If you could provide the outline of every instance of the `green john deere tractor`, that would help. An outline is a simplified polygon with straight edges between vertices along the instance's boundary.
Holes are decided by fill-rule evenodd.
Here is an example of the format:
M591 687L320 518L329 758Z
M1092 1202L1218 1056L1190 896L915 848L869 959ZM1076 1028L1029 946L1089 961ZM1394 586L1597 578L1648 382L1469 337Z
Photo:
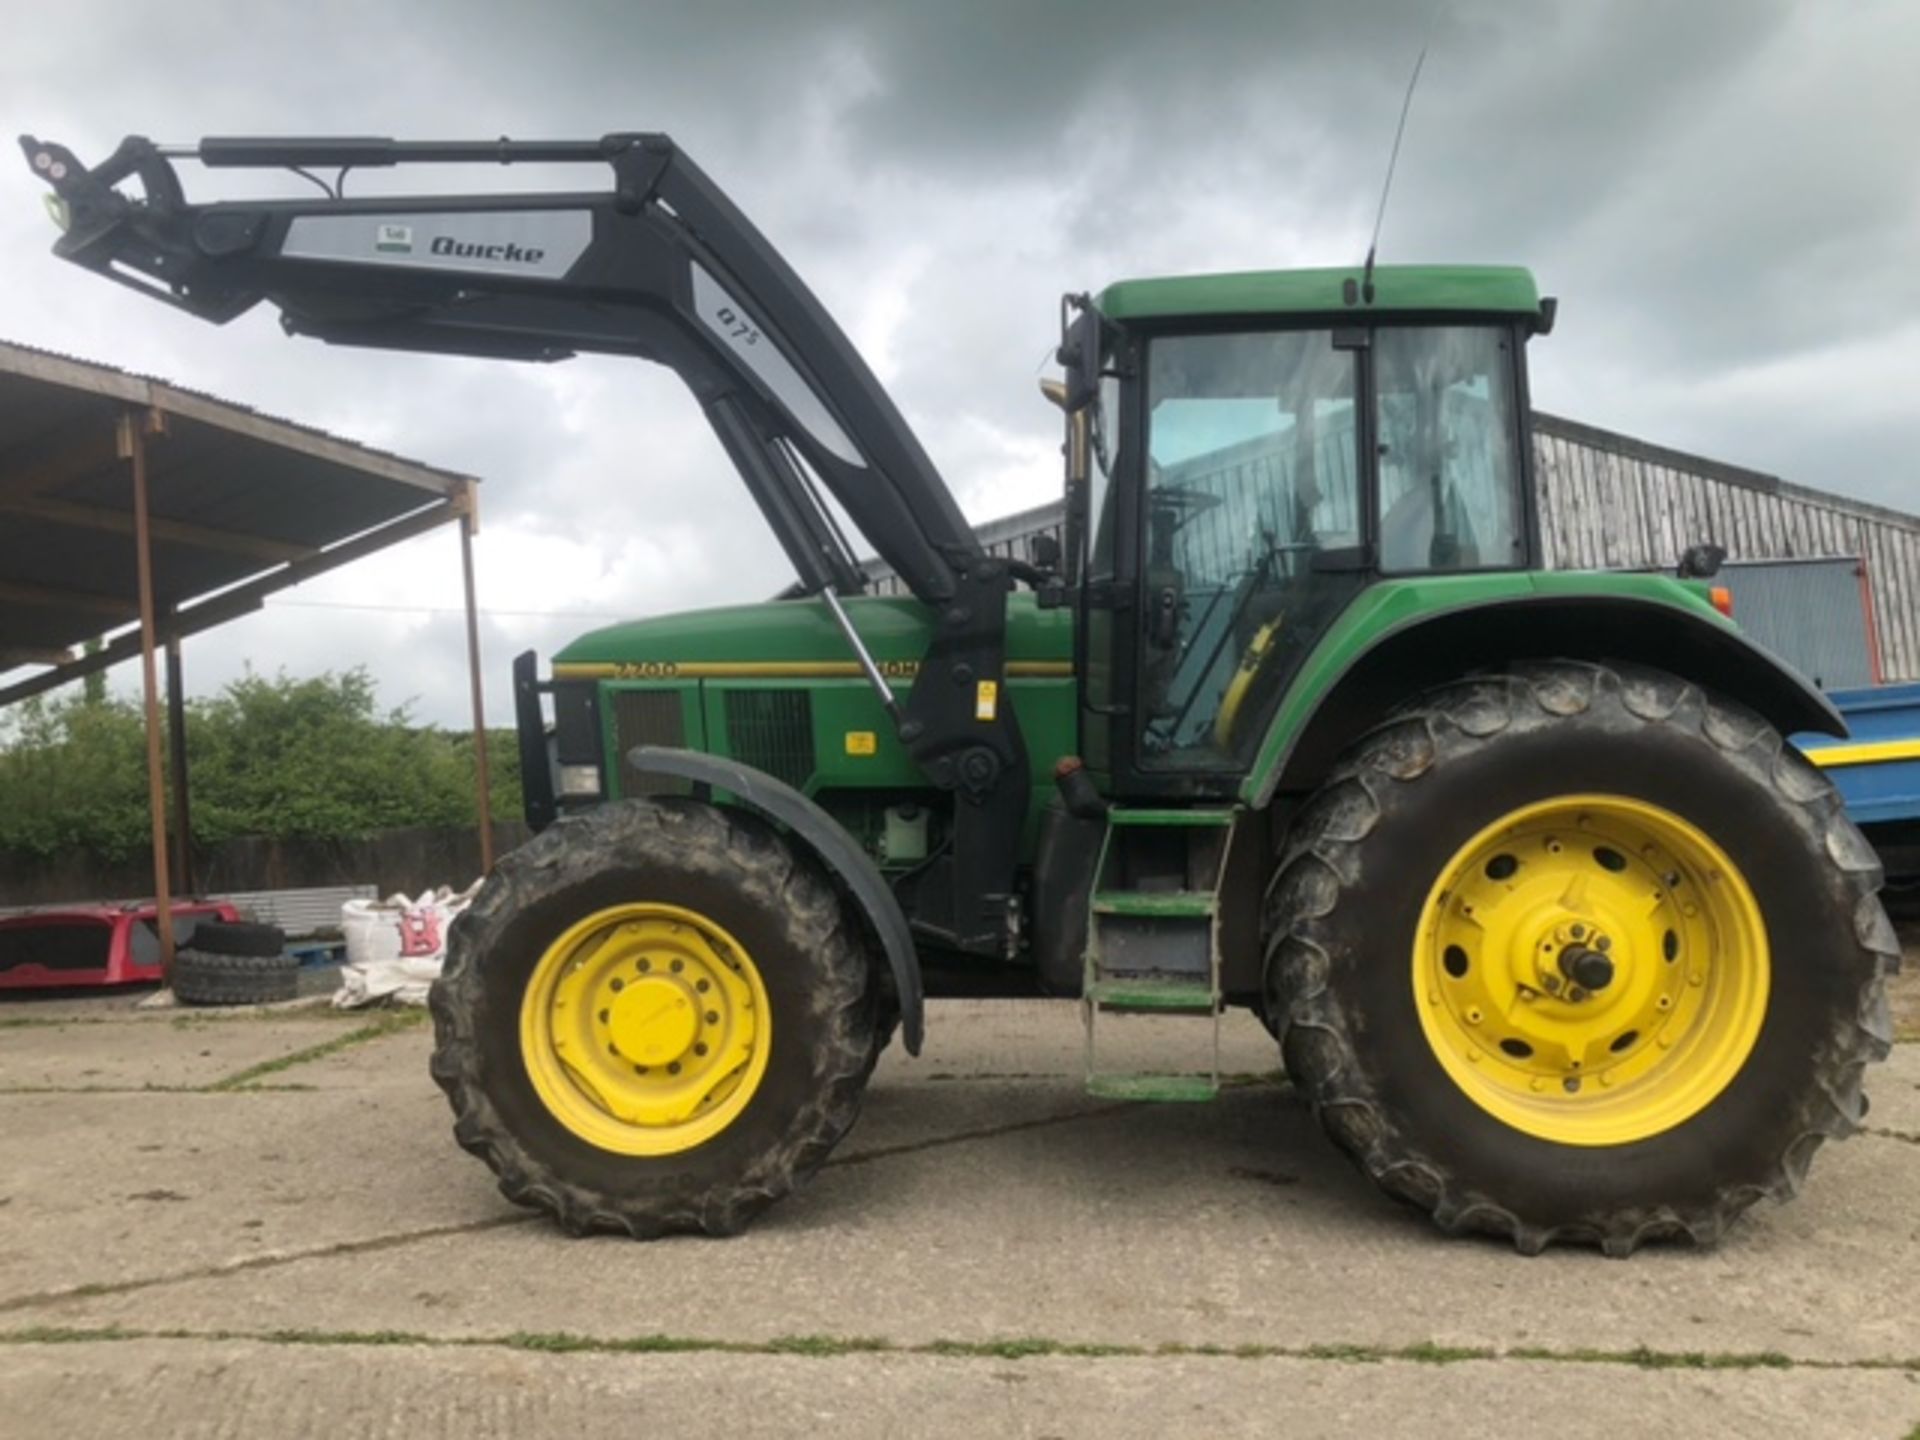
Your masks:
M1650 1237L1711 1241L1756 1198L1791 1194L1821 1140L1857 1126L1864 1068L1889 1046L1884 980L1898 960L1873 858L1828 783L1781 736L1842 728L1825 699L1742 637L1716 606L1705 549L1680 558L1683 576L1541 572L1523 349L1555 315L1522 269L1408 266L1128 281L1062 305L1065 535L1019 559L987 553L873 373L777 251L664 135L563 142L215 139L173 148L133 138L92 171L59 145L22 141L65 230L57 253L216 322L271 300L289 331L339 343L548 361L591 350L666 363L684 378L800 577L787 599L612 626L514 672L532 843L503 859L460 924L435 998L434 1074L452 1099L458 1140L493 1167L506 1194L580 1230L733 1232L817 1168L854 1121L874 1062L894 1035L919 1050L928 994L1057 995L1081 1004L1094 1092L1146 1100L1205 1100L1217 1091L1217 1025L1228 1006L1256 1011L1327 1131L1382 1188L1454 1231L1496 1232L1530 1253L1561 1239L1625 1254ZM231 167L536 162L610 171L611 184L578 192L187 203L172 161ZM1191 1059L1164 1075L1116 1072L1103 1036L1121 1012L1190 1017ZM870 596L841 517L881 555L907 594Z

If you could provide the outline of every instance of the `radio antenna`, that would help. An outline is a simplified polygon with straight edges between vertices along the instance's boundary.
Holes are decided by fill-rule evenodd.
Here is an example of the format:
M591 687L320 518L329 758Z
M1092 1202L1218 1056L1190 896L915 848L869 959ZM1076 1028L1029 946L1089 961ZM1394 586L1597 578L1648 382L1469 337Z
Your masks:
M1428 51L1439 12L1444 0L1437 0L1429 16L1426 34L1410 75L1392 145L1374 225L1363 269L1362 294L1364 303L1372 304L1375 294L1372 280L1378 241L1412 100Z

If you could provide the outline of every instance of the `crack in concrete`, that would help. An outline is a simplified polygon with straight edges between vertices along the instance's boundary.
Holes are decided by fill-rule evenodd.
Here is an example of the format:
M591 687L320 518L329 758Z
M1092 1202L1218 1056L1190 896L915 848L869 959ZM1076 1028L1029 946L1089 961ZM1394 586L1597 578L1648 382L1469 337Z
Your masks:
M877 1147L827 1160L822 1168L827 1169L863 1164L907 1154L914 1154L956 1144L991 1138L1088 1119L1096 1119L1136 1108L1135 1102L1120 1102L1086 1109L947 1134L922 1140Z
M172 1085L148 1083L138 1086L120 1086L0 1085L0 1096L23 1095L197 1095L239 1093L315 1093L319 1087L297 1083L275 1084L250 1084L230 1090L220 1090L211 1085Z
M412 1346L428 1348L499 1348L541 1354L725 1353L751 1355L795 1355L825 1359L875 1354L1005 1361L1042 1357L1095 1359L1203 1357L1241 1360L1286 1359L1329 1363L1450 1365L1477 1361L1610 1366L1648 1370L1730 1371L1772 1370L1858 1371L1920 1374L1920 1357L1873 1356L1844 1359L1798 1357L1775 1351L1668 1351L1645 1346L1622 1349L1481 1345L1320 1343L1293 1345L1258 1342L1234 1344L1071 1341L1035 1336L907 1342L872 1336L792 1335L753 1341L659 1333L610 1337L561 1332L514 1332L490 1335L452 1336L394 1330L366 1331L146 1328L113 1325L98 1327L38 1326L0 1332L0 1345L118 1343L143 1340L234 1342L297 1346Z
M402 1011L384 1015L357 1029L273 1059L263 1061L207 1083L195 1085L143 1084L138 1086L92 1085L24 1085L0 1084L0 1095L63 1095L86 1094L117 1095L163 1094L167 1095L200 1094L314 1092L315 1086L292 1083L261 1083L263 1078L327 1057L368 1042L419 1028L426 1019L425 1011Z
M114 1282L93 1282L15 1297L0 1298L0 1313L16 1312L71 1300L116 1296L174 1284L220 1279L310 1260L363 1254L446 1236L479 1232L548 1218L541 1212L529 1212L452 1225L435 1227L217 1263L187 1270ZM1123 1102L1096 1108L959 1132L829 1159L824 1168L853 1165L1085 1119L1095 1119L1135 1107Z
M9 1313L72 1300L118 1296L166 1285L216 1279L281 1267L309 1260L371 1253L439 1237L474 1233L526 1223L540 1217L526 1212L329 1244L247 1257L165 1274L110 1282L95 1282L0 1299L0 1313Z
M1083 1070L1071 1070L935 1072L924 1075L907 1074L899 1077L911 1083L958 1083L1060 1080L1080 1081L1085 1078ZM1218 1076L1221 1089L1272 1088L1285 1089L1290 1088L1284 1077L1276 1072L1229 1072ZM1212 1078L1212 1071L1193 1071L1169 1072L1185 1078Z
M358 1029L277 1058L259 1063L212 1082L201 1088L214 1093L244 1089L262 1077L315 1061L368 1042L417 1028L426 1019L424 1011L405 1011L381 1018Z
M1861 1133L1879 1138L1885 1138L1913 1145L1920 1145L1920 1134L1883 1127L1863 1126Z

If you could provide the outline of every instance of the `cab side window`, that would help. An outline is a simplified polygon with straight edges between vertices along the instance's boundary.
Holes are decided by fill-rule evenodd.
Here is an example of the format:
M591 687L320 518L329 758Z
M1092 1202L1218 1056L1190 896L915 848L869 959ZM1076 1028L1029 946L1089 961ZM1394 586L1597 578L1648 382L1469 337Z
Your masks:
M1518 487L1523 470L1516 446L1513 336L1497 327L1431 327L1381 328L1374 341L1379 498L1380 561L1383 572L1456 571L1519 567L1526 558Z

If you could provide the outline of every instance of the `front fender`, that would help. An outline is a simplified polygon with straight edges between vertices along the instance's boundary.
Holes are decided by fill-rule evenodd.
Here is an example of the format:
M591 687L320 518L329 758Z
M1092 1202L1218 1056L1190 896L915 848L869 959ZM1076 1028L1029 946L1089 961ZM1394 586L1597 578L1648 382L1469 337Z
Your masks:
M892 891L869 856L828 812L797 790L765 772L707 753L665 747L639 746L627 752L628 763L640 774L676 778L726 791L737 804L785 827L822 863L858 905L871 934L885 952L898 996L903 1041L908 1053L918 1055L924 1039L924 989L917 953L905 915Z

